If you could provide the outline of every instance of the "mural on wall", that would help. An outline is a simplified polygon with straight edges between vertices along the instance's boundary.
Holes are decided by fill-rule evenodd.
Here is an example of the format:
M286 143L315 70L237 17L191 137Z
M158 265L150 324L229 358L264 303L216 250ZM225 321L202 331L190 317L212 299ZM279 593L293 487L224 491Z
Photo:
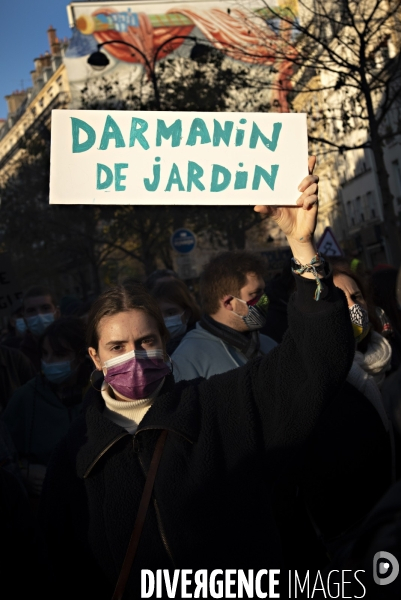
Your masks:
M109 57L110 64L102 72L132 73L132 66L138 63L147 69L158 61L180 50L189 53L187 36L206 41L234 60L250 64L271 67L275 62L275 85L274 98L278 100L282 112L288 112L287 96L292 73L291 62L277 59L278 37L274 31L274 24L263 2L257 1L240 3L227 0L192 0L185 2L163 2L151 0L147 2L98 3L90 2L72 3L67 7L70 23L73 28L73 34L66 56L66 63L70 82L73 86L97 75L87 63L87 57L97 49L97 45L108 42L101 50ZM296 15L297 0L278 0L277 10L292 10L289 14ZM117 42L127 42L129 46Z

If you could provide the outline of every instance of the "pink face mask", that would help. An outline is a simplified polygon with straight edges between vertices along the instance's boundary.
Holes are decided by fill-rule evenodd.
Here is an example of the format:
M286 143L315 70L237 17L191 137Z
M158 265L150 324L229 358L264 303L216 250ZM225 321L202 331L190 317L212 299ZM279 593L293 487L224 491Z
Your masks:
M134 350L112 359L105 362L104 365L107 369L105 380L115 392L123 396L132 400L148 398L157 388L165 376L170 373L170 368L164 361L164 355L162 349L147 351L142 350L138 351Z

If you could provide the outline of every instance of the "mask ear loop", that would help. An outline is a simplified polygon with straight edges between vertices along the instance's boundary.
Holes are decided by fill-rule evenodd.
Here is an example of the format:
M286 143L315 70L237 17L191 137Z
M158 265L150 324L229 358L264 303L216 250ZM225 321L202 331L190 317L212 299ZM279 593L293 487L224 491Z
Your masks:
M167 353L166 351L166 355L170 364L171 368L170 374L173 374L173 362L171 358Z
M93 388L94 390L95 388L95 390L100 392L101 391L101 387L100 389L95 387L93 383L93 375L95 372L99 372L99 370L98 369L94 369L91 374L90 377L90 383Z

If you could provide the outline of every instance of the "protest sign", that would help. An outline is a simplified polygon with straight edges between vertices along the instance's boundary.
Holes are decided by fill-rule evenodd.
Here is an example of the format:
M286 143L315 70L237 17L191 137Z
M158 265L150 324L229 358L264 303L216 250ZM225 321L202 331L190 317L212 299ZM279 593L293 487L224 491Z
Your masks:
M50 204L70 204L211 205L254 205L259 204L294 205L299 197L298 185L308 173L308 158L306 113L209 113L154 111L108 111L52 110L50 193Z
M9 316L18 306L23 294L22 290L16 277L12 263L10 254L5 252L6 253L0 253L0 316Z

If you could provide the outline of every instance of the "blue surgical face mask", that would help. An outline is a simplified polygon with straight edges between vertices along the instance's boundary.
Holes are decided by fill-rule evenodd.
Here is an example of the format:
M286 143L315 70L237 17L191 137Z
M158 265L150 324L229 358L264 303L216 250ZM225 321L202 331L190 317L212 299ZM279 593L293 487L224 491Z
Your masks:
M44 314L40 314L25 318L27 327L32 334L37 337L41 336L49 325L54 322L54 313L48 313Z
M27 329L27 326L24 319L22 318L17 318L15 322L15 327L16 333L20 335L21 336L24 334Z
M182 321L183 312L181 315L175 315L164 318L165 325L169 332L171 339L182 335L186 332L187 328L187 323Z
M52 383L58 384L63 382L67 380L73 372L71 368L71 361L64 361L56 363L47 363L42 360L41 362L42 372L46 379Z

